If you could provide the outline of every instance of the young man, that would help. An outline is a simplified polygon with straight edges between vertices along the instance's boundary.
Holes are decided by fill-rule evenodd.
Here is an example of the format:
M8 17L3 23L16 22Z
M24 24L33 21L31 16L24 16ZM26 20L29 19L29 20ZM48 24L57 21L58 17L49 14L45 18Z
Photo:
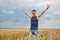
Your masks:
M32 15L31 17L25 9L23 11L31 20L31 22L30 33L29 35L31 40L32 36L33 35L37 35L38 31L38 18L39 18L49 9L50 5L47 5L47 8L42 11L37 17L36 14L36 10L32 10Z

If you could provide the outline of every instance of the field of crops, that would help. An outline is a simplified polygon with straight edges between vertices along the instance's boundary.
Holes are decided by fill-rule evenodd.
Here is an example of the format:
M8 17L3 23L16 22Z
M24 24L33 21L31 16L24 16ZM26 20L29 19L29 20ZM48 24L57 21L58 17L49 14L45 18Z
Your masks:
M30 40L29 35L29 29L0 29L0 40ZM32 40L60 40L60 29L40 29L37 31L39 31L37 36L32 36Z

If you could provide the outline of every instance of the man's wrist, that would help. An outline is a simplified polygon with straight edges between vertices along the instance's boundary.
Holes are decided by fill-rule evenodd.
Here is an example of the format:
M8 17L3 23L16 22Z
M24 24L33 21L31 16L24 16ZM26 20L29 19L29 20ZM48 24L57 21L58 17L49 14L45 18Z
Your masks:
M48 10L48 7L47 8Z

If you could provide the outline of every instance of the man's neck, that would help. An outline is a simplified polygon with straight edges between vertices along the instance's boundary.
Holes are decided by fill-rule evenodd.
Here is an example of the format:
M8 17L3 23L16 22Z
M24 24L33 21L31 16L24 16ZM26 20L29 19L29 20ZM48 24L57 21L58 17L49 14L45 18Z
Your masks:
M37 15L32 15L35 16Z

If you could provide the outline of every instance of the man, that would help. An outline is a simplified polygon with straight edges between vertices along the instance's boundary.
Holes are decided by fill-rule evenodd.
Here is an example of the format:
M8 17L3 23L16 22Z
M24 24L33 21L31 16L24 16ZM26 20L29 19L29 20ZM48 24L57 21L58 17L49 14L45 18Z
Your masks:
M34 10L36 9L32 10L32 15L31 17L25 9L23 11L31 20L31 22L30 33L29 35L31 40L32 36L33 35L37 35L38 31L38 18L40 18L50 7L50 5L47 5L47 9L46 7L37 17L36 14L36 10Z

